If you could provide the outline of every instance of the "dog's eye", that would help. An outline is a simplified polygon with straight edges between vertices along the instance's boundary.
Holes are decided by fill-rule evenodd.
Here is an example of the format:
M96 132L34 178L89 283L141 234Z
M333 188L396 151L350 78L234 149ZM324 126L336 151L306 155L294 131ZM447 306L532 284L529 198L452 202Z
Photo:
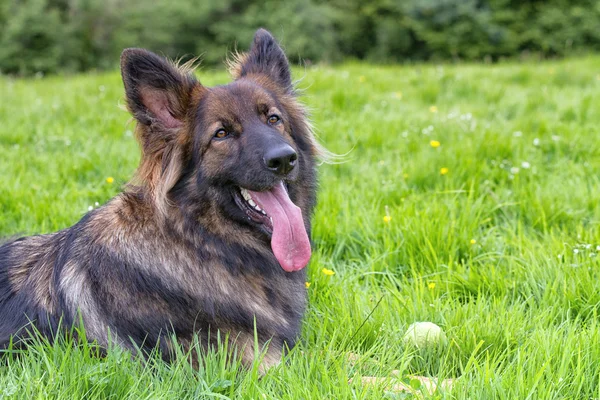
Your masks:
M280 121L280 117L276 115L270 115L267 120L270 125L273 125Z
M215 132L214 137L218 139L222 139L228 136L229 134L225 129L221 128Z

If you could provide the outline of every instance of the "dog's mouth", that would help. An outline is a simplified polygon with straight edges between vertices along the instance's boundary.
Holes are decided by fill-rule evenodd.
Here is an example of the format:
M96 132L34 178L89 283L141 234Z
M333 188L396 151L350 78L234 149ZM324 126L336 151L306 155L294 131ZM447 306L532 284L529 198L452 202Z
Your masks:
M239 188L238 193L236 193L235 199L238 206L244 211L248 218L248 219L257 224L271 237L273 233L273 222L272 217L269 216L266 211L261 208L252 198L248 190L243 188Z
M282 268L289 272L300 270L306 266L311 256L310 244L303 220L301 209L292 202L282 180L271 189L264 191L258 192L243 188L239 188L234 197L237 205L246 215L248 219L270 236L272 249Z

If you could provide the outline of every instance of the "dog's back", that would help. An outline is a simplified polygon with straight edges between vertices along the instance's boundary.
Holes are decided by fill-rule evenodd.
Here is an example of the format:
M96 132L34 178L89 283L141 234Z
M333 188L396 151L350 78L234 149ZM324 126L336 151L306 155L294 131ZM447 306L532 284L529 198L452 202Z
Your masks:
M4 348L11 342L11 336L15 335L15 339L23 333L25 329L30 328L30 321L37 321L36 327L43 335L49 335L57 327L58 319L53 317L50 287L52 280L52 269L59 247L59 243L64 232L54 234L26 237L10 241L0 246L0 317L0 348Z

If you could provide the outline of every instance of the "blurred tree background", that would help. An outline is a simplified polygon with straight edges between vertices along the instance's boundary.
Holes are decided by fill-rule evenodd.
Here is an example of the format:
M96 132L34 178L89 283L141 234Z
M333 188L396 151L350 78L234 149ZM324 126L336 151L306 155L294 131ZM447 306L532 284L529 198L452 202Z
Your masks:
M493 60L530 54L542 57L554 57L576 52L594 51L600 48L600 0L313 0L260 1L248 0L0 0L0 72L9 74L28 75L38 73L73 72L116 67L121 50L126 47L143 47L173 58L201 55L204 64L212 65L224 59L227 50L233 50L235 42L242 51L246 49L256 28L264 27L272 31L282 43L293 62L335 62L347 59L363 59L375 62L400 62L418 60Z

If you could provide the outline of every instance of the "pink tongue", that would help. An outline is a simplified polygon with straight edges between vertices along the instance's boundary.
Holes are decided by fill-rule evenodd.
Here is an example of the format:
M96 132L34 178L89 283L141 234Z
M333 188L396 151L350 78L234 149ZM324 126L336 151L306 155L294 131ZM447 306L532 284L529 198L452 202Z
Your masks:
M311 247L302 217L301 209L294 204L290 199L282 181L269 191L263 192L257 192L249 191L253 200L272 218L273 224L273 232L271 242L271 246L275 256L284 270L290 272L300 270L306 266L311 256Z

